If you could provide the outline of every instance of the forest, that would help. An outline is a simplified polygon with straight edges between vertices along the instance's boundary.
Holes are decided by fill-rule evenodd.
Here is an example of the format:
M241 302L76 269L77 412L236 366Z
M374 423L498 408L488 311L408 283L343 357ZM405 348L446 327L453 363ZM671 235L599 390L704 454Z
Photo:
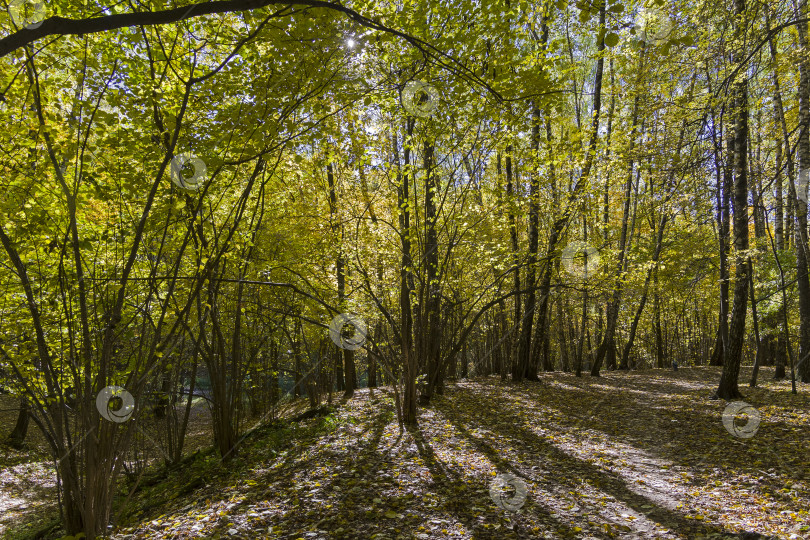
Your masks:
M0 489L0 537L16 539L255 538L291 539L566 538L604 539L810 538L810 227L810 64L808 0L0 0Z

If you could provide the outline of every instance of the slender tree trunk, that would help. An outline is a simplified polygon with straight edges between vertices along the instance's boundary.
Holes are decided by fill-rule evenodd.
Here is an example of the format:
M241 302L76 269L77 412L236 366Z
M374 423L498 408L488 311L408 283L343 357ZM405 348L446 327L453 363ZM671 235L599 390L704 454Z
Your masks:
M720 261L719 275L720 279L720 307L718 317L718 332L713 352L710 361L710 365L717 366L723 366L728 339L729 297L730 276L728 264L728 258L730 242L730 203L733 172L734 147L733 142L733 132L729 129L725 135L727 147L727 159L723 167L722 178L722 189L718 186L717 200L719 257ZM719 163L720 159L716 151L715 160Z
M327 176L330 206L330 218L333 232L341 237L338 241L338 254L336 260L336 269L338 304L343 310L345 299L345 258L343 252L342 229L338 223L337 212L337 198L333 167L331 160L327 163ZM338 355L337 363L341 363L341 355L344 369L338 370L338 389L343 386L345 397L351 397L356 389L357 383L354 356L354 351L349 349L343 349ZM345 384L342 380L344 376L343 370L345 371Z
M344 397L352 397L357 386L357 379L356 368L354 358L354 350L343 349L342 354L345 367L345 378L346 384L345 386Z
M468 362L467 345L466 340L462 347L461 361L462 363L462 378L465 379L468 377Z
M592 130L581 174L576 184L566 200L566 204L560 217L556 219L550 230L548 244L544 261L545 271L549 277L543 277L543 287L550 283L550 272L549 261L559 257L556 253L564 231L570 220L573 210L573 204L581 194L591 174L596 152L599 131L604 63L602 53L605 47L604 42L604 33L600 32L597 42L597 53L596 72L594 78ZM600 28L604 27L606 14L605 5L602 1L600 8ZM545 307L547 303L548 295L546 291L541 298L540 309L545 317ZM581 376L581 354L577 354L577 368L578 376ZM584 299L585 308L587 306L587 294ZM527 283L533 284L533 280L527 279ZM513 371L513 380L516 375ZM586 317L587 313L582 315Z
M376 388L378 385L377 377L378 363L379 359L377 354L369 350L368 357L368 388ZM382 326L380 322L374 326L373 337L375 343L380 343L382 336Z
M752 178L752 199L754 206L754 213L756 248L760 245L766 235L767 220L765 212L761 165L761 141L760 128L757 132L756 145L756 161L751 164ZM756 349L754 363L749 387L756 387L760 366L765 362L768 344L760 335L759 318L757 309L756 290L754 282L754 268L751 256L748 256L750 297ZM761 126L761 116L758 110L756 125Z
M182 454L190 416L196 383L196 379L199 361L199 348L196 341L193 355L192 370L189 385L189 392L184 412L183 420L179 428L177 438L177 443L175 446L175 452L172 457L174 463L178 463L182 458Z
M747 306L749 281L746 251L749 247L748 212L748 166L747 162L748 126L748 99L747 78L733 83L733 102L735 161L734 174L734 238L736 266L735 277L734 304L729 332L729 339L724 360L723 370L717 392L718 397L726 400L737 399L743 397L738 388L739 372L745 340L745 325ZM737 34L741 35L745 29L745 0L734 0L736 15L741 19L738 23ZM735 55L739 58L744 54L742 50Z
M760 366L763 356L763 344L760 337L759 324L757 310L756 295L753 278L753 265L750 256L748 260L749 272L749 277L750 297L752 309L752 319L755 333L756 347L756 354L750 382L750 387L756 387L757 383L757 378Z
M797 281L799 297L799 358L797 368L802 382L810 383L810 274L810 262L808 238L808 216L807 189L810 182L810 61L804 53L799 60L799 117L798 164L798 181L794 188L796 196L793 200L796 217L794 242L796 254ZM799 44L801 50L808 51L807 23L797 24ZM807 15L807 0L799 0L797 20L803 20Z
M508 215L511 247L514 268L513 277L514 307L514 327L520 328L521 319L522 297L519 292L521 288L519 248L518 241L517 222L514 210L515 206L513 180L512 157L512 146L510 143L506 148L505 166L506 176L506 191L509 216ZM518 333L510 340L511 344L509 357L510 365L513 375L517 361L517 352L520 340L520 334Z
M297 340L292 343L293 349L295 372L294 376L295 378L293 395L296 398L303 396L303 372L300 355L298 349L298 344ZM339 351L338 353L337 352L339 358Z
M653 268L653 281L654 285L653 292L653 321L655 341L656 367L663 370L665 364L665 346L663 336L661 320L661 304L659 282L658 271L657 266Z
M777 341L774 364L775 364L774 376L774 380L783 380L786 376L786 345L784 333L780 333L778 336Z
M437 203L439 187L434 168L434 148L432 144L425 142L423 159L426 178L425 185L425 211L426 231L424 251L424 255L427 285L427 297L425 313L427 324L427 335L423 336L426 356L424 360L427 367L428 381L425 399L431 399L439 383L441 363L441 334L442 330L441 311L441 292L439 284L439 257L437 227L438 207Z
M530 358L532 331L535 314L536 293L534 287L536 283L536 267L539 238L539 170L535 170L531 176L529 200L528 249L528 257L526 275L526 284L529 289L525 296L524 312L518 349L518 355L512 377L514 381L520 381L525 378L532 380L537 380L536 368L532 374ZM539 161L540 118L540 109L535 105L532 109L532 147L536 160Z
M782 137L776 146L776 162L777 174L775 179L776 189L776 210L775 239L777 252L773 256L778 257L780 253L788 247L793 219L791 210L792 209L794 164L790 147L790 139L783 107L777 65L777 50L772 36L769 40L773 81L774 114L781 129ZM785 375L786 357L787 355L785 333L780 333L777 338L774 362L775 366L774 379L783 379ZM783 148L787 170L788 186L788 198L784 201L782 169ZM766 20L766 29L770 30L770 16L767 2L763 7ZM780 319L784 319L785 305L780 296ZM785 213L785 201L787 205L787 217Z
M414 355L412 340L412 312L410 295L412 290L411 267L412 269L409 180L411 175L410 160L410 149L413 126L413 119L409 118L406 123L406 138L403 151L404 163L404 173L400 168L399 147L395 131L392 140L392 145L395 162L398 168L398 194L399 222L401 243L400 280L399 302L401 322L400 333L400 346L403 359L404 370L403 424L415 427L417 423L417 407L416 380L418 373L418 362Z
M9 442L12 447L16 449L22 449L28 430L30 416L27 398L20 398L20 408L15 426L12 431L9 438Z
M550 313L548 308L550 301L551 281L553 273L552 268L558 276L561 260L556 258L553 268L548 260L544 261L539 298L537 307L538 315L538 321L543 321L542 325L538 324L535 342L543 344L543 362L544 370L549 371L553 369L549 356ZM549 170L554 208L558 207L559 201L559 195L556 186L556 173L553 158L551 120L547 117L545 123L546 134L549 156ZM544 22L544 31L547 35L548 29Z
M776 176L774 180L775 186L776 209L775 210L775 241L778 252L784 251L784 207L783 186L782 165L782 143L779 139L776 143Z
M619 252L614 278L613 292L607 308L607 318L605 331L591 370L591 376L599 377L602 364L607 352L615 348L614 335L617 324L623 285L623 276L625 269L625 258L628 247L628 224L630 215L631 197L634 167L634 161L632 157L629 162L627 178L625 184L621 230L618 250ZM630 143L628 153L632 155L635 143L640 97L638 93L640 90L637 86L634 101L631 124ZM643 54L639 69L643 69Z
M540 275L540 297L536 298L534 290L531 291L533 303L533 311L536 311L536 324L533 338L526 343L529 347L529 352L526 377L531 380L538 380L538 370L542 359L543 370L551 371L548 349L549 341L549 318L548 309L552 267L550 262L547 258L543 263ZM535 191L532 201L536 205L535 212L536 241L534 250L530 253L533 277L526 282L531 285L535 284L534 275L539 246L539 184L541 172L540 159L540 111L536 108L533 114L534 122L532 133L537 161L534 173L532 187ZM543 13L541 28L540 46L544 51L548 41L549 30L548 23L548 11ZM553 155L550 117L548 108L545 115L544 124L549 156ZM557 195L556 190L556 181L553 160L548 159L548 176L551 181L552 194L556 204ZM526 311L527 319L531 320L534 314ZM530 243L532 238L530 230Z
M569 345L569 341L566 336L566 328L562 305L562 299L558 297L556 301L557 333L558 344L560 352L561 368L565 373L570 371Z
M582 306L581 325L579 331L579 338L577 344L576 359L576 377L582 377L582 368L586 333L587 321L588 291L586 288L583 292Z
M343 368L343 363L344 361L342 353L340 349L333 349L331 354L333 358L334 363L335 385L335 389L338 391L344 391L346 387Z
M630 357L630 353L634 343L639 322L647 301L650 283L662 249L664 232L667 221L667 219L664 209L656 232L656 243L653 254L652 260L653 266L648 270L643 287L639 305L637 308L622 355L622 365L627 365Z

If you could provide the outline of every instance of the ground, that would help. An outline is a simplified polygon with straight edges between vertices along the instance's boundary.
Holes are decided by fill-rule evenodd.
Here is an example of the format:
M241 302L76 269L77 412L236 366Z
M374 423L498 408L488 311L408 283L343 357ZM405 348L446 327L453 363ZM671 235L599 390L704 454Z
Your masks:
M444 395L419 412L419 428L401 431L395 418L393 393L389 389L359 390L351 400L336 402L335 414L257 431L245 440L236 459L224 465L212 451L200 452L180 469L152 478L126 504L116 507L117 523L111 538L374 538L378 539L421 538L650 538L673 539L724 538L746 530L780 538L810 538L810 397L805 384L792 396L788 382L774 382L767 367L760 374L760 388L741 387L745 399L760 415L759 425L725 427L722 416L729 403L710 399L720 374L716 367L673 371L607 372L599 379L563 373L541 374L541 383L506 384L492 377L450 383ZM45 463L7 454L4 459L21 461L0 478L0 532L13 537L29 515L19 509L53 495L53 480ZM506 474L516 478L509 490L498 489Z

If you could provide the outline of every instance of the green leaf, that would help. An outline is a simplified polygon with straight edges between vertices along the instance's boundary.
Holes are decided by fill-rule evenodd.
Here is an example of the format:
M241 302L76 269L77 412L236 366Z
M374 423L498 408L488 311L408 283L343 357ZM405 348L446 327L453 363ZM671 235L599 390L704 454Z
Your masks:
M605 45L608 47L614 47L618 44L619 40L619 36L615 33L611 32L612 33L608 33L605 37Z

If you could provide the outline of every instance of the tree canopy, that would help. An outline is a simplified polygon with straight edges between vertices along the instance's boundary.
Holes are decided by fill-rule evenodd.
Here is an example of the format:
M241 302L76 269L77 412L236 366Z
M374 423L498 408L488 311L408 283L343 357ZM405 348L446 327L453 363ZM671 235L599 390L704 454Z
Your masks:
M807 50L808 1L663 1L306 1L120 2L11 0L0 18L0 148L0 262L0 385L21 402L21 418L30 416L48 442L59 478L65 530L92 538L106 531L126 453L141 447L147 421L162 421L164 460L181 462L192 397L203 395L210 404L215 447L225 462L236 456L247 433L280 415L281 404L306 396L313 411L336 391L348 398L360 387L390 386L400 426L418 425L417 410L444 393L449 380L490 374L518 384L555 370L600 377L603 371L714 365L723 367L714 397L740 401L740 366L752 365L751 387L762 365L793 385L810 382L810 292L807 213L810 172L810 55Z

